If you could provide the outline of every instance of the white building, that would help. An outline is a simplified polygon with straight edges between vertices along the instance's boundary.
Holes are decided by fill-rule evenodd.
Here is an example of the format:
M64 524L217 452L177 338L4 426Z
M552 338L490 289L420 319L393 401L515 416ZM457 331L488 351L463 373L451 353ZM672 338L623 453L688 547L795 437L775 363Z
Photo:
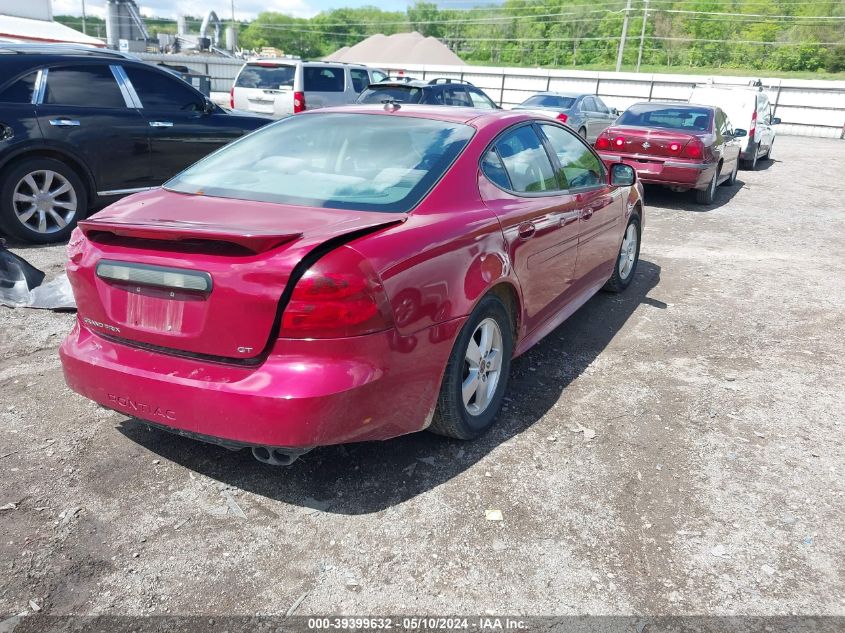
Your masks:
M0 5L0 40L21 42L48 43L67 43L86 44L96 46L105 46L104 42L97 38L86 35L69 27L53 21L52 6L51 0L1 0Z

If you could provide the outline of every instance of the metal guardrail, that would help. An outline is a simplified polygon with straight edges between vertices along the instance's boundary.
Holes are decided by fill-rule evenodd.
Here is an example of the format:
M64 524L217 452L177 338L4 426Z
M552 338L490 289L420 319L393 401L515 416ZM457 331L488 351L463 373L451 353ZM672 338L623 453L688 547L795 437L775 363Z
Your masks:
M777 115L782 119L781 133L794 135L845 138L845 81L788 79L742 76L716 76L602 72L571 70L490 67L472 66L397 65L372 62L367 65L379 67L391 75L408 74L422 79L440 77L469 81L486 92L504 108L516 105L535 92L575 90L599 95L610 106L623 110L635 102L645 100L686 101L695 86L710 82L716 86L746 86L753 80L760 78ZM139 54L146 61L163 61L184 65L199 73L212 77L212 92L228 92L244 61L219 56L191 55Z

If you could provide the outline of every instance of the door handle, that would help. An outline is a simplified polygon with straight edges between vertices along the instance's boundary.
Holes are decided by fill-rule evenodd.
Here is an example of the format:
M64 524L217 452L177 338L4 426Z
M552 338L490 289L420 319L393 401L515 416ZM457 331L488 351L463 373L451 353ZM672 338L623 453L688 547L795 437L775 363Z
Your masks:
M519 225L518 230L519 237L522 239L528 239L532 237L536 231L536 226L531 222L526 222Z
M166 121L151 121L148 126L155 128L168 128L173 127L173 123Z
M571 211L562 214L560 222L560 226L566 226L571 223L575 222L579 219L581 212L579 211Z
M591 208L586 208L580 211L580 218L583 220L587 220L591 218L594 212L595 211Z
M50 119L48 123L52 126L61 127L73 127L80 126L80 121L63 118L57 119Z

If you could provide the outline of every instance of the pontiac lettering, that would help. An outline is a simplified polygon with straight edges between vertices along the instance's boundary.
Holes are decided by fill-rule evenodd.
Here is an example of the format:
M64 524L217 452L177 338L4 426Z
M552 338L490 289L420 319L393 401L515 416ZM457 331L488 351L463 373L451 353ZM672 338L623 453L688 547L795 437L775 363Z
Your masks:
M146 403L140 402L127 397L109 393L108 396L109 402L123 409L132 411L169 420L176 420L176 415L175 411Z

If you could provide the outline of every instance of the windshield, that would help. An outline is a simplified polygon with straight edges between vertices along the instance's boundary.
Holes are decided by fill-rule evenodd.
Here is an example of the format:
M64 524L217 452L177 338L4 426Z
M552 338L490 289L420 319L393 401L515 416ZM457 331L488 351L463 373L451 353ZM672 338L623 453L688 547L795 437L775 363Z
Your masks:
M710 109L693 107L641 104L637 104L625 111L616 122L617 125L639 126L694 131L708 131L711 127L712 112Z
M392 116L388 114L318 113L293 116L255 132L207 157L164 184L167 189L183 193L307 206L368 211L407 212L414 208L445 172L467 144L474 131L470 126L420 118Z
M535 95L524 101L519 107L522 108L543 108L568 109L572 107L575 102L575 98L552 95Z
M403 103L419 103L422 92L420 88L405 86L386 86L384 87L371 87L364 91L358 99L358 103L369 104L375 104L390 100Z
M236 81L235 86L245 88L272 89L277 90L283 88L293 88L296 67L287 65L273 66L248 65L243 68Z

